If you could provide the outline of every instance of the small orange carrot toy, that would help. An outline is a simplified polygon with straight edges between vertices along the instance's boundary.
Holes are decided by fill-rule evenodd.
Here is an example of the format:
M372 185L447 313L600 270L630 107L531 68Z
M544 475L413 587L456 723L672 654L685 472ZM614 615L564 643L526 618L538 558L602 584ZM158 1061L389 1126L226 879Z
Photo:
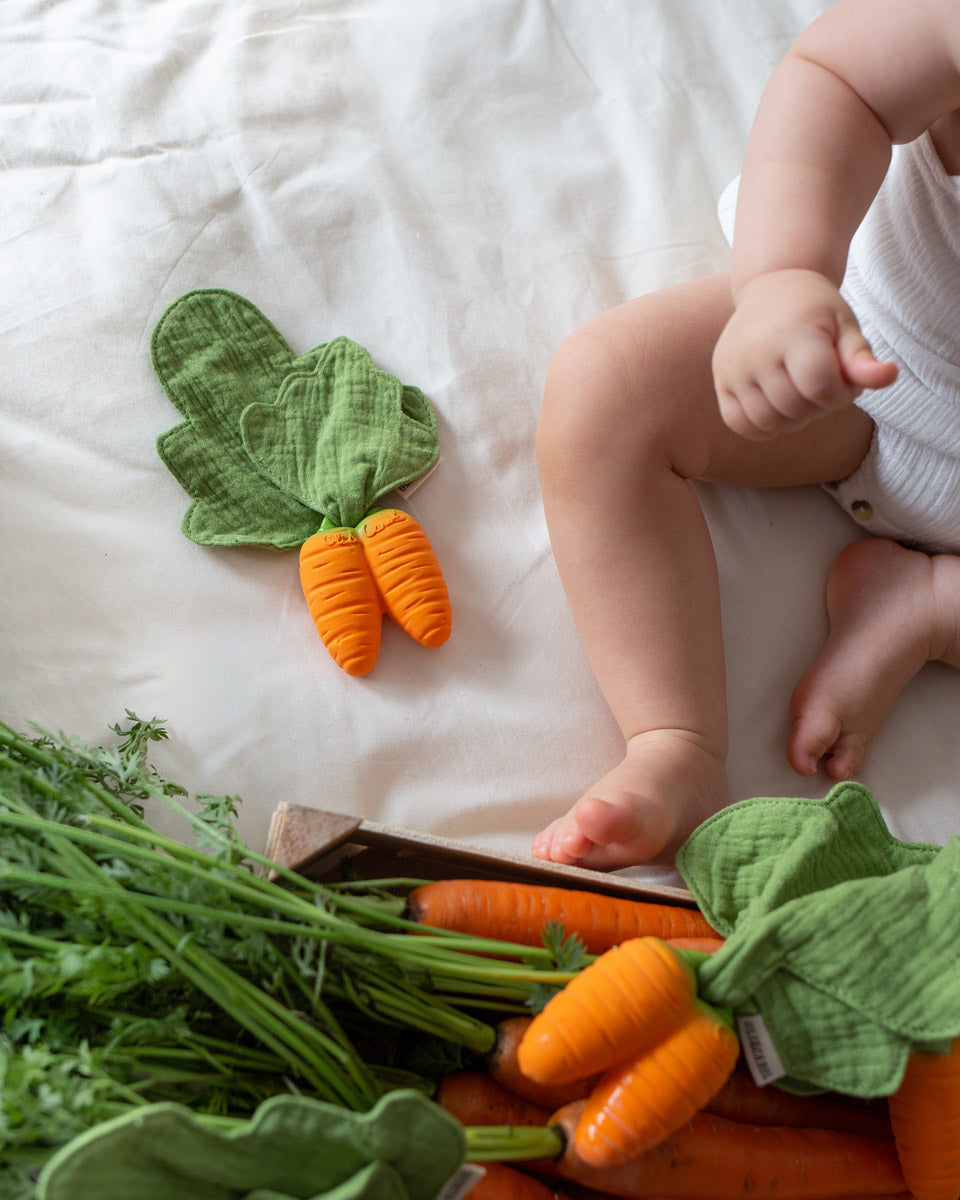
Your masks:
M527 1077L520 1068L518 1060L519 1047L533 1020L532 1016L511 1016L501 1020L496 1027L497 1039L492 1050L486 1056L485 1065L492 1079L516 1095L548 1108L552 1112L571 1101L586 1098L596 1081L596 1076L590 1075L578 1080L557 1084L540 1083Z
M904 1176L916 1200L955 1200L960 1193L960 1037L952 1043L949 1054L938 1054L915 1050L910 1054L901 1087L888 1099L893 1133Z
M355 531L347 528L333 528L319 531L303 543L299 556L301 584L315 625L326 647L336 663L348 674L358 676L368 673L375 664L380 647L382 604L375 584L368 569L360 538Z
M386 612L412 639L427 647L441 646L449 637L451 630L451 608L447 587L431 544L416 520L406 512L395 508L375 511L361 521L358 530L370 572L381 595Z
M617 1166L656 1146L692 1118L722 1088L739 1057L739 1042L731 1024L708 1006L696 1001L687 1020L651 1049L622 1066L611 1068L600 1080L587 1098L574 1134L576 1151L582 1160L597 1167Z
M688 952L675 951L658 938L644 937L626 941L597 958L554 995L532 1022L519 1046L518 1061L522 1073L540 1082L564 1082L601 1071L642 1053L687 1019L696 996L696 978Z
M325 523L318 532L304 542L300 552L300 579L319 636L338 665L350 675L366 675L376 663L381 639L382 614L385 610L409 636L424 646L435 647L448 640L451 627L451 609L446 585L431 545L415 519L398 508L369 513L356 529Z
M599 954L626 940L642 936L654 936L665 939L698 937L716 939L716 935L700 912L676 905L629 899L573 889L497 881L437 880L412 891L408 898L408 911L413 919L435 927L528 945L541 945L544 926L552 921L562 924L565 935L578 934L589 953Z
M157 439L158 454L191 498L180 528L198 545L268 545L280 550L301 547L301 577L317 630L335 661L350 675L366 675L376 660L384 611L424 646L440 646L450 634L450 611L446 588L430 544L414 519L396 509L377 510L379 499L426 476L440 459L436 415L424 392L377 367L367 349L342 335L297 355L256 306L237 294L216 288L191 290L168 307L153 330L150 353L157 378L184 419Z

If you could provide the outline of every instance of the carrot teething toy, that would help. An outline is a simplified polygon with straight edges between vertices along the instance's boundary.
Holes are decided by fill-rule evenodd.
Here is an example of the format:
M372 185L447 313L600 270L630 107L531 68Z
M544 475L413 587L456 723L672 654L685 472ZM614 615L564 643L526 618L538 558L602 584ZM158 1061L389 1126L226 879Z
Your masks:
M739 1041L730 1023L703 1003L696 1003L681 1024L647 1052L621 1066L612 1067L588 1095L573 1137L577 1153L585 1162L602 1167L621 1164L658 1145L700 1111L725 1084L739 1058Z
M540 1083L568 1082L589 1074L595 1074L642 1052L674 1028L689 1010L696 996L696 977L686 958L655 937L643 937L629 940L601 955L549 1000L543 1011L534 1018L519 1047L518 1062L524 1074Z
M342 336L298 356L253 304L228 291L206 288L183 295L165 311L153 332L150 354L154 372L185 421L158 437L158 454L192 499L181 525L186 536L201 545L262 545L280 549L300 547L300 580L318 632L334 660L349 674L365 675L377 661L383 612L423 646L437 647L450 633L450 603L443 577L428 539L412 516L397 509L377 509L377 499L424 474L436 463L439 451L435 414L423 393L375 367L366 349Z
M643 937L627 941L598 957L554 996L529 1026L519 1047L518 1062L524 1074L540 1082L561 1082L604 1071L586 1099L572 1139L579 1159L598 1168L622 1164L657 1145L687 1122L719 1091L733 1070L739 1054L739 1042L729 1017L697 999L696 963L709 956L674 949L656 937Z

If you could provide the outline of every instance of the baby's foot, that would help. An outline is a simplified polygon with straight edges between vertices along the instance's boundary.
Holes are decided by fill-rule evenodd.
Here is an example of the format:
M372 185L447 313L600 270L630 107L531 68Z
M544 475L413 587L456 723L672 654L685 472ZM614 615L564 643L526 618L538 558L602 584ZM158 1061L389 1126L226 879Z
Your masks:
M696 735L680 730L652 730L629 739L625 758L563 816L550 824L533 842L533 856L556 862L606 870L652 862L668 862L695 826L726 804L728 795L723 756L707 748Z
M948 555L929 556L884 539L870 539L849 545L838 557L828 578L827 594L830 634L824 647L794 691L790 707L793 729L786 752L791 765L800 775L813 775L822 761L829 775L838 780L851 778L863 764L872 738L884 721L900 691L928 660L941 660L960 667L960 557Z

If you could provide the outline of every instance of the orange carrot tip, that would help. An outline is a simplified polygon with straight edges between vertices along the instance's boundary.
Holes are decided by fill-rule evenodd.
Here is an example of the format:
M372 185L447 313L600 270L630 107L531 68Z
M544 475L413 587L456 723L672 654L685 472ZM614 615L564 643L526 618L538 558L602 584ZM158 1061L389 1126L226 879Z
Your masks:
M621 943L587 966L550 999L525 1032L518 1051L518 1063L523 1074L541 1083L561 1083L598 1073L646 1050L687 1020L696 997L696 974L689 961L696 956L675 950L656 937L641 937Z
M313 620L321 639L336 663L348 674L358 676L367 674L375 664L380 648L382 617L382 602L368 566L359 537L353 529L343 527L323 528L305 541L300 549L299 564L301 584Z
M960 1193L960 1037L952 1042L949 1053L940 1054L916 1050L911 1051L900 1087L888 1100L893 1136L904 1176L916 1200L955 1200Z
M602 1077L588 1097L574 1133L575 1150L583 1161L598 1168L621 1165L660 1144L664 1139L687 1123L722 1087L733 1070L739 1056L739 1041L730 1020L702 1002L695 1002L685 1023L667 1034L658 1044L623 1066L614 1066Z
M412 639L427 647L439 647L449 638L452 624L450 599L440 566L430 542L416 520L400 509L383 509L368 514L357 527L370 572L382 597L386 612Z
M518 1060L519 1046L533 1020L533 1016L511 1016L502 1019L496 1027L497 1037L494 1047L487 1055L485 1061L486 1069L492 1078L503 1087L517 1095L554 1111L571 1101L586 1098L596 1081L596 1077L592 1075L574 1081L557 1084L538 1083L524 1075L520 1068Z

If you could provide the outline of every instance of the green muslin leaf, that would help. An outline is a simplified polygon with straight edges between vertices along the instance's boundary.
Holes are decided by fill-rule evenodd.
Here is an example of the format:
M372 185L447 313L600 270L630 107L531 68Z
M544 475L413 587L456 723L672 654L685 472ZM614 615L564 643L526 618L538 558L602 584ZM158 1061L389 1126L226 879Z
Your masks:
M242 415L243 444L256 467L282 491L323 514L336 525L356 525L374 505L379 496L425 473L435 462L439 451L435 415L424 394L414 387L404 387L396 377L375 367L368 352L352 340L340 336L326 345L309 370L294 370L284 379L275 402L251 404Z
M370 1112L361 1114L301 1096L276 1096L260 1106L250 1121L223 1133L183 1106L167 1103L152 1105L94 1127L57 1152L41 1173L36 1200L128 1200L135 1196L162 1196L167 1200L432 1200L465 1158L465 1137L459 1124L421 1093L405 1090L386 1094Z
M188 538L202 545L260 544L283 548L298 546L318 529L323 517L264 477L250 460L243 446L240 424L243 411L252 403L272 401L285 377L295 369L309 369L321 348L297 357L276 329L248 300L222 289L202 289L185 294L168 307L155 327L151 341L151 361L158 380L185 420L157 438L158 454L192 499L180 527Z
M833 1089L860 1096L887 1095L898 1087L911 1046L938 1048L960 1033L960 841L952 837L946 846L900 842L891 835L871 794L857 783L841 783L822 800L758 798L729 806L697 828L678 853L677 866L711 924L728 938L722 948L698 969L702 997L740 1012L760 1012L788 1074L787 1085Z

